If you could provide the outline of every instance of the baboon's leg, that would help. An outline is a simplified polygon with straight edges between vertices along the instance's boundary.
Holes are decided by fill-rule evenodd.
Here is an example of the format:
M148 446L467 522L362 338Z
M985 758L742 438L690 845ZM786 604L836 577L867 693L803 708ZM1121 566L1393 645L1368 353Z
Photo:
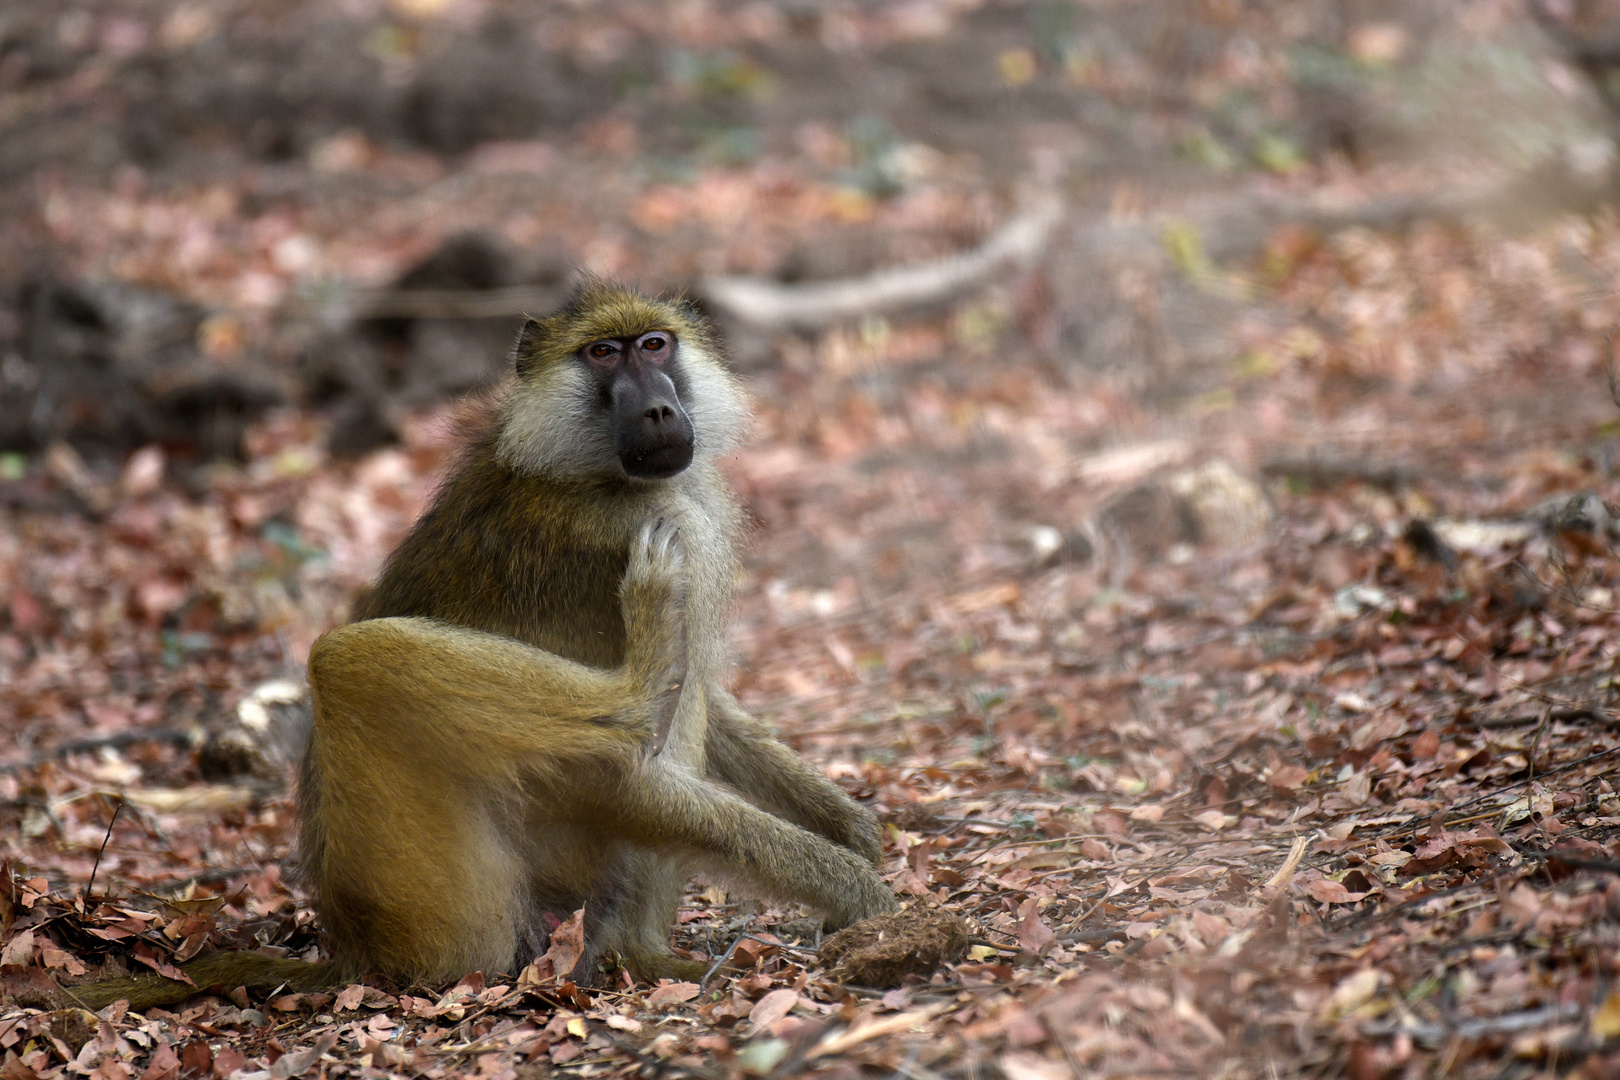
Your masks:
M766 724L746 712L731 694L716 686L709 691L707 762L709 775L733 788L757 806L851 850L875 864L882 858L881 828L874 816L803 758L780 741Z
M522 798L558 801L557 791L576 785L613 787L639 756L650 726L614 717L629 699L613 674L595 671L507 639L413 618L361 622L332 633L317 643L310 666L315 715L303 801L312 841L305 847L320 909L340 954L391 974L433 980L452 979L475 969L506 971L529 930L530 874L515 834L523 819Z
M309 664L314 720L302 794L305 867L340 960L404 977L440 981L477 969L496 971L509 968L536 915L525 821L552 805L565 817L574 810L564 792L617 789L678 694L672 687L685 661L676 581L681 559L674 532L659 522L646 528L633 548L621 596L628 634L627 661L616 671L601 671L500 636L409 618L368 620L335 630L316 643ZM594 872L612 845L575 845L573 892L586 895L595 888Z
M670 949L670 936L684 890L696 867L696 860L685 850L653 850L627 845L622 848L612 870L611 888L603 890L605 905L594 920L588 907L587 924L592 945L599 951L612 951L634 975L652 982L660 978L692 980L702 977L709 964L677 958Z
M401 979L444 983L476 969L493 973L509 970L530 929L525 882L500 830L459 786L407 781L384 755L364 767L345 771L346 790L368 801L355 818L333 809L320 861L305 868L337 960L357 972L382 972ZM314 797L326 806L341 806L345 795L328 788Z

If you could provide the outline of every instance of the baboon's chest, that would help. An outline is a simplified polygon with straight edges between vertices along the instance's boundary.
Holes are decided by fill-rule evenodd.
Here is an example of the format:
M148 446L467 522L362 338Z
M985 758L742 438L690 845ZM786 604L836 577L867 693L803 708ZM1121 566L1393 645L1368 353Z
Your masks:
M626 647L626 632L618 595L627 559L622 555L616 558L567 551L550 553L534 566L533 579L518 586L517 594L526 593L527 608L512 635L568 658L599 667L614 668L622 662Z

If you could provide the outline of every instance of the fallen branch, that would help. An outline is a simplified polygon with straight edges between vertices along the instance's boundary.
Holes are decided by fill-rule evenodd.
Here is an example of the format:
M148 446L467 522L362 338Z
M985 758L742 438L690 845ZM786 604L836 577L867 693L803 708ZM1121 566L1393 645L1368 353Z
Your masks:
M138 807L158 813L220 814L250 808L263 800L263 794L251 788L226 784L205 784L179 788L145 788L125 789L118 792L124 799Z
M851 318L935 304L978 285L1009 265L1030 262L1042 252L1065 211L1061 200L1051 196L1032 209L1014 218L977 248L930 262L882 270L865 277L789 285L754 276L722 276L709 278L700 285L699 293L721 312L757 327L814 329Z

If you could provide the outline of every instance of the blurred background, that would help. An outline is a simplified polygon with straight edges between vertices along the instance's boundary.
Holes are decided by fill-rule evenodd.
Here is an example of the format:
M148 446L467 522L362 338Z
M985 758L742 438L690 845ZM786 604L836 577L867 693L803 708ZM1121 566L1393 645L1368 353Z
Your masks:
M1613 692L1599 647L1613 596L1601 559L1552 588L1536 574L1608 551L1620 415L1606 377L1620 302L1615 135L1620 116L1620 5L1613 0L110 0L0 3L0 725L13 749L3 811L54 885L86 878L107 817L75 800L98 784L175 792L208 781L265 784L233 801L255 848L218 831L175 856L135 837L100 867L107 880L150 884L194 858L260 863L263 850L286 851L280 764L194 748L236 721L240 702L265 680L298 676L313 642L411 524L446 464L460 395L499 380L522 312L545 313L584 271L695 298L722 327L759 419L751 443L726 464L755 525L734 635L743 699L903 827L934 814L1001 813L1053 837L1127 820L1106 803L1180 808L1130 815L1137 848L1090 848L1098 868L1139 849L1182 812L1215 813L1211 829L1291 821L1304 782L1325 812L1399 804L1431 813L1415 790L1366 772L1378 703L1400 702L1411 733L1458 710L1542 708L1482 657L1560 672L1565 703ZM1481 730L1447 729L1446 752L1479 766L1514 752ZM979 906L1007 916L1002 883Z
M494 0L119 2L0 7L0 505L9 516L0 579L13 592L0 661L30 672L38 635L118 641L177 660L229 655L227 683L274 661L294 667L418 511L442 462L449 403L503 375L518 316L555 306L581 270L698 298L720 324L760 406L755 441L734 469L763 537L750 574L774 619L826 616L998 587L1061 562L1045 593L1056 619L1147 566L1252 544L1271 529L1278 492L1346 480L1372 482L1391 521L1427 484L1465 480L1463 492L1523 509L1589 457L1607 471L1615 451L1602 372L1615 311L1614 130L1620 78L1620 6L1593 0L1197 0L918 0L902 3L511 3ZM893 638L834 649L834 666L860 677L864 655L917 647ZM24 743L38 695L15 677L7 693Z

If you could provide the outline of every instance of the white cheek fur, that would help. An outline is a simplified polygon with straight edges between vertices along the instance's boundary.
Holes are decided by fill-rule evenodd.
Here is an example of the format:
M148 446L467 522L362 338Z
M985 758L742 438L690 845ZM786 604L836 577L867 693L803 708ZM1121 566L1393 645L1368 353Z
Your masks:
M591 405L592 389L582 371L570 365L560 365L518 381L507 404L497 444L497 455L503 463L518 471L536 475L581 476L610 474L619 469L611 432L596 424L581 424Z
M560 364L518 381L507 403L497 444L497 456L508 467L533 475L580 477L622 475L611 431L604 423L581 422L592 414L595 392L584 372L576 365ZM688 391L681 402L692 422L696 439L694 462L710 463L736 445L743 433L749 414L740 384L711 357L691 346L683 346L682 366Z

